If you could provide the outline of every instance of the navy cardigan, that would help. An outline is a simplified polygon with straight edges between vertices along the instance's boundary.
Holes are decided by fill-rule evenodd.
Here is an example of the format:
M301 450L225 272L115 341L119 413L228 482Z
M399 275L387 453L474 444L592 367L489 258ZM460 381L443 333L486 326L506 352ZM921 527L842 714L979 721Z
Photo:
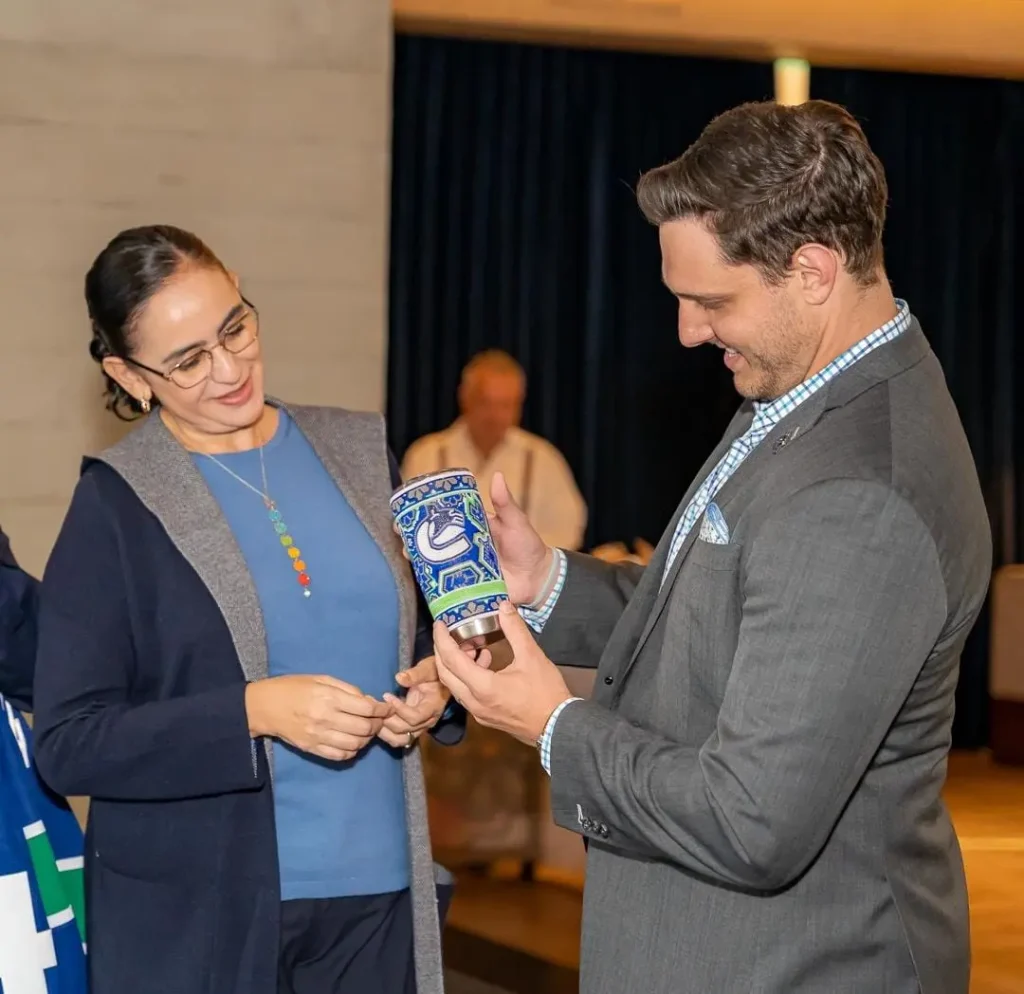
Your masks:
M244 700L245 682L225 620L207 588L126 482L105 464L87 462L43 579L35 694L35 755L41 775L57 793L92 797L86 844L87 917L92 994L272 994L276 989L280 899L273 805L265 751L251 748ZM441 741L458 741L465 727L463 710L437 732Z

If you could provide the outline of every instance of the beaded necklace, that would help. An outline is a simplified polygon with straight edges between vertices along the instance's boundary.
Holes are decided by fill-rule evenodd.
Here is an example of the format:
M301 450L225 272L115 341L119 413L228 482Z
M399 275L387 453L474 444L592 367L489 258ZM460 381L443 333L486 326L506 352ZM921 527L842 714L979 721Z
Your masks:
M263 445L258 448L263 486L262 490L254 486L214 456L207 453L203 453L224 471L262 499L272 525L279 538L280 543L287 553L304 597L309 598L311 594L311 581L304 561L274 500L270 497L264 458Z

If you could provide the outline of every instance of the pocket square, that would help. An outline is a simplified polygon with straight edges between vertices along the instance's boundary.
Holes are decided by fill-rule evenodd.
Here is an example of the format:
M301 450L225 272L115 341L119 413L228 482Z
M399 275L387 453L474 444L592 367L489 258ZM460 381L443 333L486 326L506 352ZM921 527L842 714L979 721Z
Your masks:
M729 527L720 509L715 503L711 503L707 508L703 517L699 534L699 540L713 544L728 544L730 539Z

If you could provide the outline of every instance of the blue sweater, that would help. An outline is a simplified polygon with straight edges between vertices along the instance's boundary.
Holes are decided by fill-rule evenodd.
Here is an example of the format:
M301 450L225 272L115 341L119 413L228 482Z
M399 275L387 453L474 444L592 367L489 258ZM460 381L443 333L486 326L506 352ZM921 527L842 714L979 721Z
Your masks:
M261 497L208 457L195 455L195 461L221 507L250 570L264 613L271 676L328 674L352 684L376 698L398 689L393 678L398 669L398 599L393 578L382 554L320 462L307 440L282 410L276 436L263 448L269 493L281 517L272 521ZM274 798L282 899L321 898L385 893L407 888L409 877L401 755L376 739L352 762L339 764L313 758L277 741L274 746ZM218 455L217 460L257 489L263 489L258 451ZM295 565L305 564L309 591L301 585Z

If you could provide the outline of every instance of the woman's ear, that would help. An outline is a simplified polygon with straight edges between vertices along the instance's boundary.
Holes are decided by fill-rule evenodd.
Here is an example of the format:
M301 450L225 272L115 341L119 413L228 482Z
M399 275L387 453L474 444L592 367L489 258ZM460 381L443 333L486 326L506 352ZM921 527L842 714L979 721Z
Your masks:
M118 385L139 402L151 400L153 392L146 380L134 369L120 357L109 356L102 359L102 368Z

